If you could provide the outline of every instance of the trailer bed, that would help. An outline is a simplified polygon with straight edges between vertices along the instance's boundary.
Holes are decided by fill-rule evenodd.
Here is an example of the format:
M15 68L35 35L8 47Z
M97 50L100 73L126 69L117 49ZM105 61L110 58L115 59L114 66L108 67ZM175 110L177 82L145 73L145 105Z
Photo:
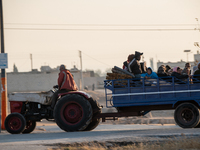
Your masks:
M183 81L174 77L164 77L166 78L151 79L147 79L143 78L139 79L132 78L134 79L127 79L109 80L105 80L104 83L106 99L106 106L109 107L120 107L141 106L154 106L169 105L173 108L176 103L182 101L194 101L199 107L200 103L200 83L197 79L193 79L193 81L189 81L189 79Z

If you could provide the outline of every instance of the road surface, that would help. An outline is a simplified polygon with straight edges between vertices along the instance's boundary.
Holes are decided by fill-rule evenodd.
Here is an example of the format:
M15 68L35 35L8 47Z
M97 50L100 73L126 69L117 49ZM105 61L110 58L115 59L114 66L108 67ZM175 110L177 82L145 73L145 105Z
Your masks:
M52 146L57 143L67 143L80 142L101 141L105 141L128 140L133 141L154 140L158 140L175 136L176 137L183 136L200 136L200 128L190 129L183 129L175 125L118 125L99 125L95 130L88 132L65 132L58 127L54 124L45 124L39 123L35 131L30 134L21 134L13 135L8 133L4 130L0 135L0 149L3 150L19 150L17 149L24 150L39 150L46 149Z

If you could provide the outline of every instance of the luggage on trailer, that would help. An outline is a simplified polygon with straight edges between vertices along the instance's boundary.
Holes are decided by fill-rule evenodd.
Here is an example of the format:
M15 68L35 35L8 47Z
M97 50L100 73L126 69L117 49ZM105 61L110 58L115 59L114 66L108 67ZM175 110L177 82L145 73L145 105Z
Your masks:
M107 73L107 77L106 78L107 80L122 79L129 79L134 78L134 75L127 71L120 68L116 66L115 65L113 69L112 67L112 72L114 73Z

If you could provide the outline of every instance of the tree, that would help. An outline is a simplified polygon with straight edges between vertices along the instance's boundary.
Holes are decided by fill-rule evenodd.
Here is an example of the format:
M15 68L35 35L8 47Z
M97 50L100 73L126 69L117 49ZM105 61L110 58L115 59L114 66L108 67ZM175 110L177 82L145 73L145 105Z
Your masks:
M95 72L95 76L98 77L100 77L102 73L100 69L93 71Z
M14 63L13 68L13 72L16 73L18 72L18 69Z
M108 68L105 70L106 71L102 73L102 76L106 76L108 72L109 73L112 73L112 68Z

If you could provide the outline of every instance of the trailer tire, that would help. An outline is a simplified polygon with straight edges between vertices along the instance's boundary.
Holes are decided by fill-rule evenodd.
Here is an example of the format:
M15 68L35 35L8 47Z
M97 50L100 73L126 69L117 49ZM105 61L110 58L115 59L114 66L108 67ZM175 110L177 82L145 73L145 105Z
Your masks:
M190 103L183 103L179 105L176 109L174 113L174 117L175 121L180 127L185 128L193 128L197 126L199 124L200 120L200 114L199 110L194 104Z
M90 123L83 131L90 131L96 128L99 124L101 120L102 119L98 118L95 117L101 113L101 110L100 105L97 100L93 100L92 97L89 101L91 105L93 110L93 114L92 121Z
M57 103L55 107L54 112L55 120L58 126L63 130L69 132L77 131L81 131L85 129L89 124L91 122L92 116L92 109L91 105L88 100L83 97L83 96L76 94L70 94L61 98Z
M12 134L18 134L24 131L26 125L26 121L23 115L19 113L12 113L10 114L6 117L5 122L4 124L7 131Z
M26 120L26 125L25 130L21 133L25 134L30 133L35 129L36 125L36 121L28 120L27 122Z

